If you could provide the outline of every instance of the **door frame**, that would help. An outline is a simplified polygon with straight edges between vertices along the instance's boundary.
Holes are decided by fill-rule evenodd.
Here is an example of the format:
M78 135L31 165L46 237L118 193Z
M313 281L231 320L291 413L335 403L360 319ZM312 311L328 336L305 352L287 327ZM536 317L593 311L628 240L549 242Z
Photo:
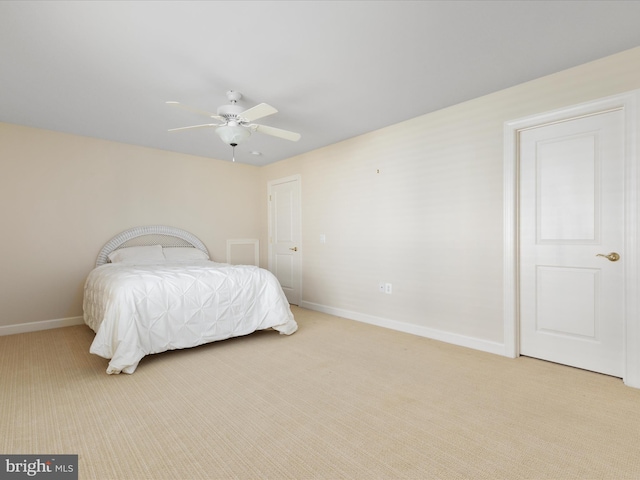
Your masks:
M302 203L301 192L301 174L296 174L286 177L269 181L267 184L268 189L267 193L268 219L268 270L273 272L273 220L274 222L273 213L272 202L270 201L274 185L295 181L297 186L298 202L299 200L298 210L293 214L297 214L299 228L298 235L302 244L301 203ZM298 261L293 273L296 275L299 288L299 293L298 306L302 301L302 251L298 255Z
M504 254L503 279L504 355L513 358L520 356L519 345L519 287L519 131L615 110L623 110L625 127L624 247L624 281L625 285L624 314L624 352L623 381L628 386L640 388L640 319L638 307L639 294L638 229L640 208L637 189L640 184L638 177L638 166L637 129L640 124L638 106L640 99L640 90L630 92L519 119L504 123L503 203L503 223L504 227L503 250Z

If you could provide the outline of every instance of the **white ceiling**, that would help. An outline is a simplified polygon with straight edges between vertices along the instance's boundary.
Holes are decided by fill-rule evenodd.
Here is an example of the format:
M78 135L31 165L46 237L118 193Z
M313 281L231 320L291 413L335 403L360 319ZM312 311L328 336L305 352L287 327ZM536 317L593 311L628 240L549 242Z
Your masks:
M303 138L296 143L256 133L236 150L236 162L264 165L640 45L640 1L234 1L93 1L0 1L0 121L231 161L231 149L206 128L168 134L166 129L210 122L207 118L164 104L170 99L213 112L228 101L224 92L235 89L245 96L239 103L248 108L264 101L280 111L257 122L301 133Z

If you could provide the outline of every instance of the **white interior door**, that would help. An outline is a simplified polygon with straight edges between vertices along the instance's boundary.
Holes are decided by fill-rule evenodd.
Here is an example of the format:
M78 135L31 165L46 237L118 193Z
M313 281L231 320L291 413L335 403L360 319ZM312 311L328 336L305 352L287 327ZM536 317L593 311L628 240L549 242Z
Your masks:
M295 176L269 183L269 270L277 277L290 304L299 305L301 298L301 227L300 204L300 176Z
M622 110L615 110L520 131L520 166L520 354L526 355L620 377L624 374L624 273L622 261L613 261L603 256L614 252L624 257L624 114Z

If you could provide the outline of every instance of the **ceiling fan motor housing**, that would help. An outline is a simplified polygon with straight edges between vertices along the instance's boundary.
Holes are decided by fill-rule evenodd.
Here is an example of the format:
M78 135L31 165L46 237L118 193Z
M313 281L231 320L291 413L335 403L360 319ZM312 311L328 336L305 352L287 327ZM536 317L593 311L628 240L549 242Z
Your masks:
M229 104L221 106L217 109L217 114L222 117L228 120L239 118L240 114L245 111L245 108L239 105L235 104Z

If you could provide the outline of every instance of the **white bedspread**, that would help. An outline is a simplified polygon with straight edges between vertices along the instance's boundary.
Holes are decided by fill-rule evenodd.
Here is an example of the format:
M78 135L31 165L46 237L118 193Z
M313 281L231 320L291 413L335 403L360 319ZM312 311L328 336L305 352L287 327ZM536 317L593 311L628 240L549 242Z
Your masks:
M174 349L186 348L224 339L248 334L257 330L273 328L284 334L292 334L298 329L287 300L278 281L271 272L252 266L235 266L207 261L191 264L134 265L106 264L91 271L85 283L83 306L85 323L97 333L89 351L110 360L107 373L133 373L141 359L146 355Z

